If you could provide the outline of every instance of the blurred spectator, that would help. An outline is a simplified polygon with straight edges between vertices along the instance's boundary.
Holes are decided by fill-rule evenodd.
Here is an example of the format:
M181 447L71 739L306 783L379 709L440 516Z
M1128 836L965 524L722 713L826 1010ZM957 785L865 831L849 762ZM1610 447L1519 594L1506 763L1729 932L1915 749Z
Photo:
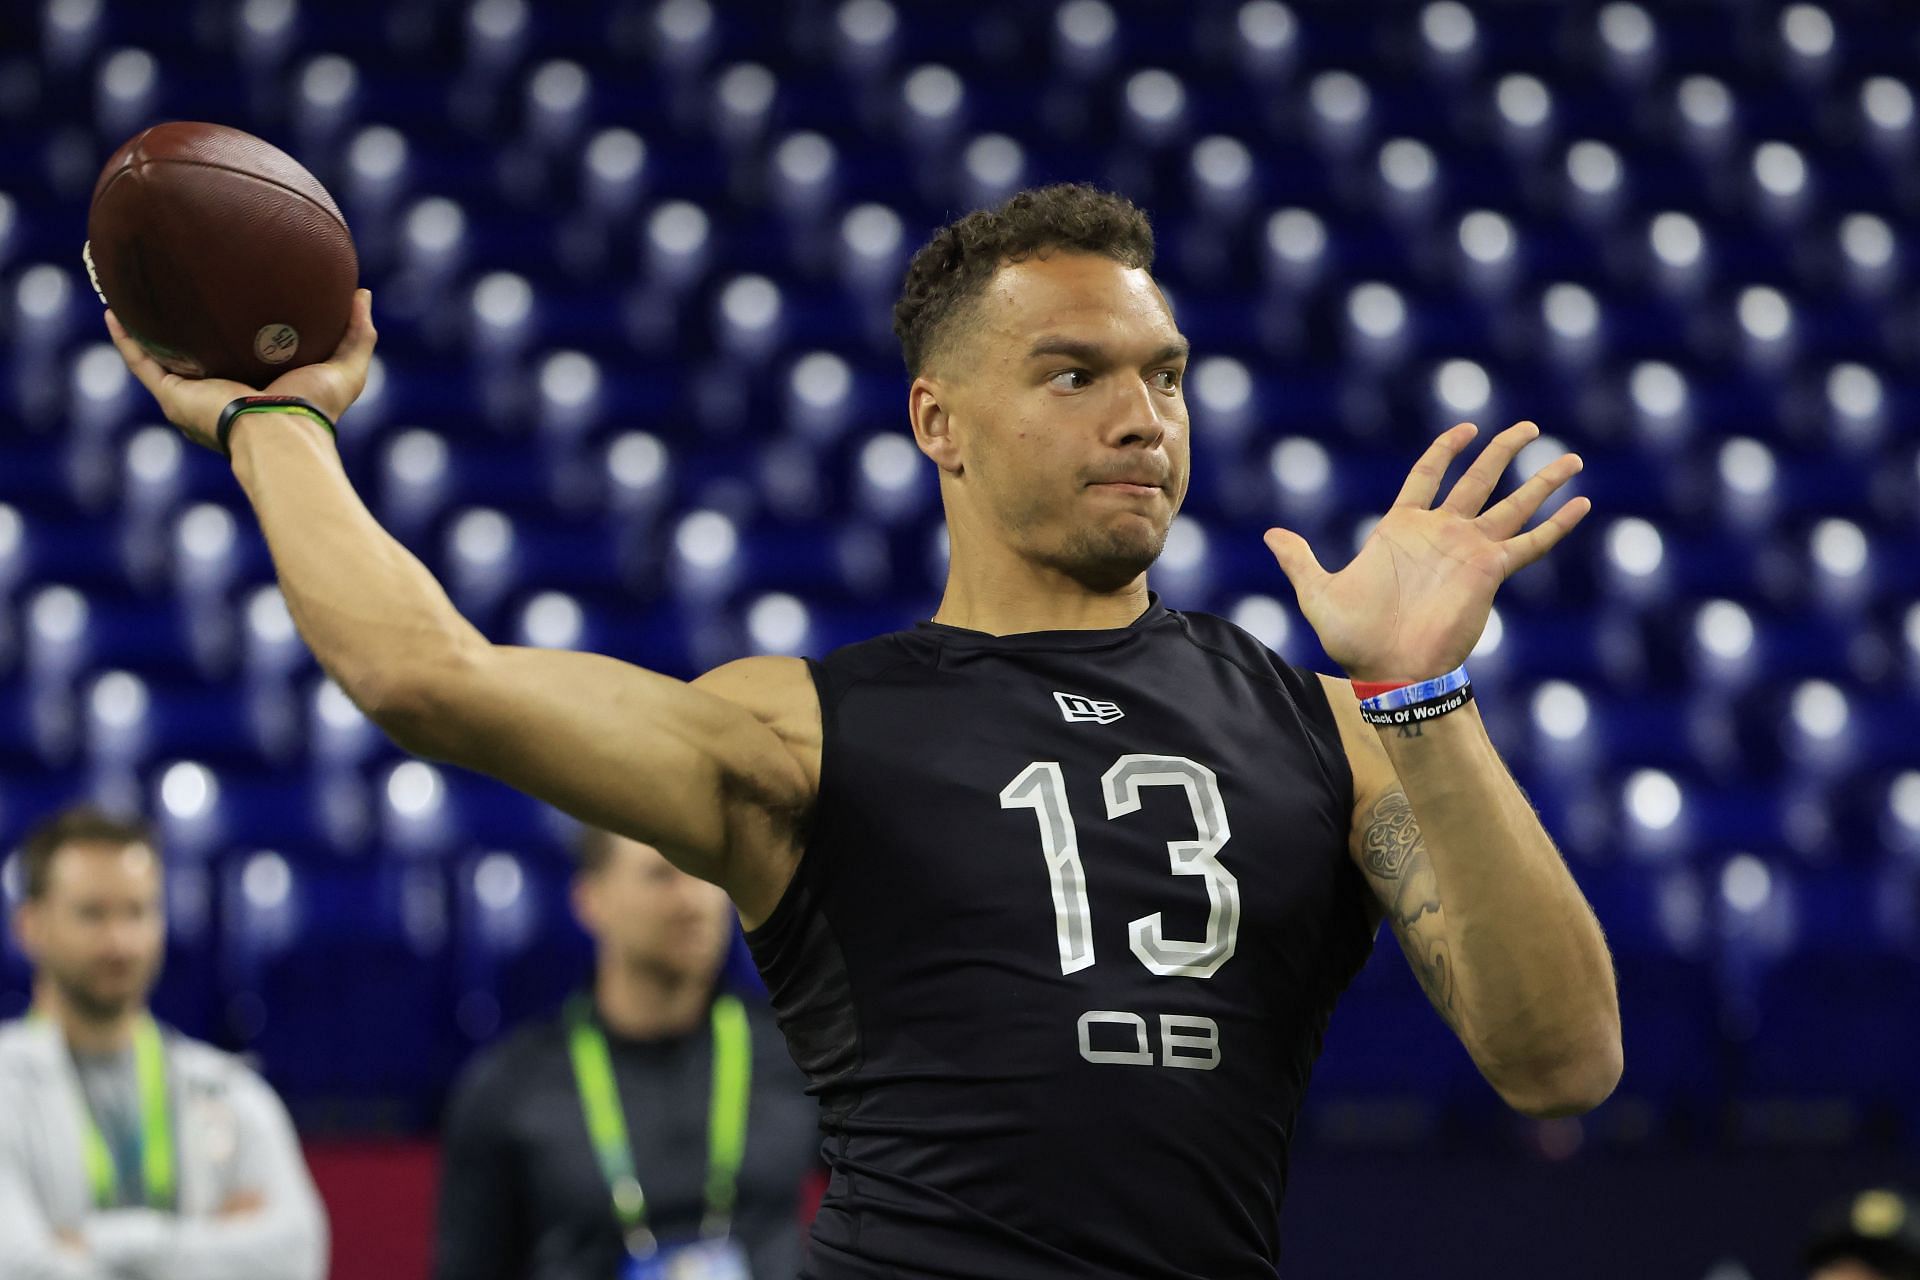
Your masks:
M1866 1189L1824 1211L1815 1221L1814 1233L1802 1256L1808 1280L1920 1280L1920 1201L1909 1193L1885 1188Z
M574 913L596 943L594 990L575 996L558 1017L524 1029L470 1064L455 1094L446 1129L435 1276L442 1280L598 1280L684 1275L721 1280L792 1277L800 1261L799 1199L817 1147L815 1108L768 1012L716 988L732 934L732 907L722 889L679 872L653 847L589 828L582 837L573 894Z
M9 1280L320 1280L327 1272L328 1228L289 1118L273 1091L239 1060L155 1023L146 1005L163 957L165 933L162 862L145 826L77 807L55 816L26 835L19 860L24 892L13 922L17 938L34 967L34 1001L28 1016L0 1027L0 1275Z

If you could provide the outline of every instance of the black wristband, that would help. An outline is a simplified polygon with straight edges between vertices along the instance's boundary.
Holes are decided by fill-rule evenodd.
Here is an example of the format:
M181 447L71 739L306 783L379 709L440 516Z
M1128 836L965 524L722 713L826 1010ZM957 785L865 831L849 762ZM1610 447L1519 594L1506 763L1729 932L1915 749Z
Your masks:
M1368 724L1378 727L1396 727L1424 722L1459 709L1473 699L1473 686L1469 682L1449 692L1427 700L1388 710L1376 710L1365 705L1360 705L1360 715Z
M241 396L225 406L217 422L216 439L219 452L230 458L229 440L235 419L244 414L252 412L290 412L309 416L321 422L331 434L337 434L334 424L326 414L304 398L289 396L261 396Z

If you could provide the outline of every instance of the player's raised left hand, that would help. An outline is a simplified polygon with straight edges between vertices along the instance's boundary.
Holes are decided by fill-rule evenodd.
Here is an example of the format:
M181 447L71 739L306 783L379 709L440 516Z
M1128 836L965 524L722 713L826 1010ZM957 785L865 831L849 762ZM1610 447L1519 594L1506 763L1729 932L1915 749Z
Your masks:
M1540 469L1516 491L1484 512L1480 511L1516 453L1540 433L1534 423L1521 422L1496 436L1437 508L1430 505L1451 462L1478 432L1472 423L1459 424L1440 435L1417 462L1397 498L1352 561L1338 573L1326 572L1303 537L1283 528L1271 528L1263 538L1294 587L1302 612L1327 654L1355 680L1426 680L1462 665L1484 631L1496 590L1513 573L1542 557L1591 510L1591 500L1576 496L1533 530L1521 531L1543 502L1583 467L1578 454L1566 453Z

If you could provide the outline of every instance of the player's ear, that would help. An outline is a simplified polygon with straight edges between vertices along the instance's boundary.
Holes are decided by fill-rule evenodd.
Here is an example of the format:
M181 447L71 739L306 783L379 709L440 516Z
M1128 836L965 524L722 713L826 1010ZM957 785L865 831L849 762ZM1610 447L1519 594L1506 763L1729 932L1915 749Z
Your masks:
M945 473L959 475L963 469L957 442L952 431L952 416L946 404L952 392L931 376L923 374L915 379L909 391L909 416L917 445Z

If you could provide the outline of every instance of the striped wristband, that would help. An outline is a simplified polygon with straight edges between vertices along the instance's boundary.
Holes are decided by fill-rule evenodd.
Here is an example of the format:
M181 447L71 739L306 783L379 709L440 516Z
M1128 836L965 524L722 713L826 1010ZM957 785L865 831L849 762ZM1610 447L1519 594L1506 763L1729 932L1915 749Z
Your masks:
M1472 699L1472 684L1463 664L1452 671L1430 679L1394 685L1384 685L1367 682L1353 682L1357 694L1362 694L1358 707L1363 719L1374 725L1394 726L1427 720L1458 709Z

